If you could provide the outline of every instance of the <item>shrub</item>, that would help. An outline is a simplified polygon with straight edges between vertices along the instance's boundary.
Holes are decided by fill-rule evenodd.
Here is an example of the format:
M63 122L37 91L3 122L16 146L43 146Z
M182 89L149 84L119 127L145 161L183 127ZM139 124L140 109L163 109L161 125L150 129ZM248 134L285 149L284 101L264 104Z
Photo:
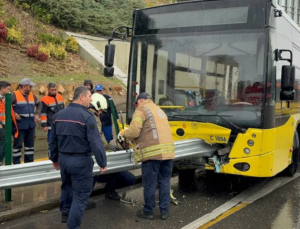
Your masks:
M7 19L6 18L5 23L8 29L9 28L16 27L18 23L16 18L15 17L11 17Z
M65 41L66 46L65 50L70 52L77 53L79 49L79 45L77 41L74 37L67 37Z
M25 11L26 10L30 9L30 5L26 3L22 3L22 7Z
M29 46L27 49L27 55L30 57L34 57L36 58L38 56L39 52L38 53L39 47L39 45L31 45L33 46Z
M63 45L55 45L55 48L52 49L51 56L52 56L57 59L60 60L65 59L67 55L67 51L66 53L65 48Z
M48 24L51 22L51 14L47 12L49 12L50 11L37 5L33 5L33 7L31 7L31 9L33 12L36 18L42 22Z
M7 29L5 25L5 24L0 22L0 43L4 41L7 37Z
M41 53L40 52L36 58L38 60L43 62L47 61L49 57L46 53L42 52Z
M38 51L40 53L44 53L55 58L59 60L65 59L67 55L66 50L65 52L65 47L62 45L55 45L51 43L49 43L45 45L40 45Z
M20 29L17 29L14 27L10 28L7 28L7 35L6 40L9 42L18 43L16 44L21 44L23 40L22 34Z
M38 41L43 44L46 44L51 43L57 45L61 45L63 44L63 40L60 38L56 36L51 35L49 34L42 33L38 34Z

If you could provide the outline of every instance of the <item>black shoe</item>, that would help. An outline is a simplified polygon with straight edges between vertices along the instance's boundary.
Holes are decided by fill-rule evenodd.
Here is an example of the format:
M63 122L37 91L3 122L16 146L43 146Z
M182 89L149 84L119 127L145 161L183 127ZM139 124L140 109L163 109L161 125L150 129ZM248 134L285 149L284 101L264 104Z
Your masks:
M109 191L105 193L105 198L113 200L118 200L116 201L120 200L121 197L120 197L116 191L110 192Z
M91 209L96 207L96 203L94 202L90 202L90 200L87 204L85 211L86 210Z
M160 219L163 220L167 220L169 216L169 213L168 212L164 212L160 214Z
M142 211L138 211L136 214L137 217L150 220L153 220L154 218L153 214L147 214Z
M62 213L61 223L67 223L68 219L68 215L64 213Z

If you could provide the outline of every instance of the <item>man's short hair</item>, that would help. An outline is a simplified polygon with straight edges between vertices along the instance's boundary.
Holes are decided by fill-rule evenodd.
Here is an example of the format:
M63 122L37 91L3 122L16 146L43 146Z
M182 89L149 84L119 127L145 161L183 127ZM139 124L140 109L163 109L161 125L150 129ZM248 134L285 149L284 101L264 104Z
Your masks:
M80 86L76 88L74 92L73 99L74 100L78 100L80 95L82 94L82 95L86 96L89 90L86 86Z
M57 86L56 85L55 83L54 83L49 83L47 87L49 89Z
M0 91L2 88L6 88L7 87L12 85L8 82L6 81L5 81L0 81Z

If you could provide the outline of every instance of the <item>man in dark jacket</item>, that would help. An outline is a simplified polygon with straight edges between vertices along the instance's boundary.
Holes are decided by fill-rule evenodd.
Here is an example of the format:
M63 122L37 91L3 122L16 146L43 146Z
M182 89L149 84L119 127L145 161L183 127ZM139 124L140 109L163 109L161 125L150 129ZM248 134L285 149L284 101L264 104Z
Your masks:
M105 173L107 164L105 150L98 130L96 121L94 115L88 110L91 100L91 93L85 86L80 86L74 90L74 101L66 108L60 111L54 115L51 129L50 144L50 159L53 163L55 169L60 170L62 183L61 189L60 208L62 215L62 223L67 223L68 228L76 229L80 227L83 213L87 206L90 195L92 191L94 178L93 171L94 162L91 156L93 151L96 161L100 168L101 173Z
M91 80L87 79L88 80L84 80L84 84L82 85L88 87L91 93L93 94L94 93L93 86L93 82Z

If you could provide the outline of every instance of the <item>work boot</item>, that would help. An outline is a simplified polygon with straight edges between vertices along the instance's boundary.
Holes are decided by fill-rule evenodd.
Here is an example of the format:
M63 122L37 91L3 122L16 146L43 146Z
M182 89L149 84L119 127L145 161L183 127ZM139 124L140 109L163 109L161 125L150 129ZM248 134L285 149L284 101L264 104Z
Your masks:
M68 215L64 213L62 213L61 223L67 223L68 219Z
M169 216L169 213L167 212L162 212L160 215L160 219L163 220L167 220Z
M94 202L90 202L90 200L87 204L85 211L86 210L91 209L96 207L96 203Z
M153 214L147 214L142 211L139 210L136 214L137 217L150 220L153 220L154 218Z
M120 197L116 191L107 191L105 194L105 198L113 200L118 200L116 201L120 200L121 197Z

